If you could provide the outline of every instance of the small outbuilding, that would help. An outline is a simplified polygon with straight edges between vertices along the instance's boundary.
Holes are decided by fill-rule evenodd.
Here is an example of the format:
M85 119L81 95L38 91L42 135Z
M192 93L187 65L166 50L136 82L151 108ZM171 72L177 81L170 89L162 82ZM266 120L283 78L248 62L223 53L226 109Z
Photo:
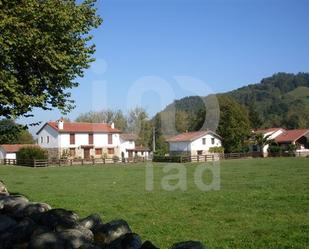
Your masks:
M37 146L33 144L3 144L1 145L0 146L0 159L16 159L16 154L21 148L26 147L33 146Z

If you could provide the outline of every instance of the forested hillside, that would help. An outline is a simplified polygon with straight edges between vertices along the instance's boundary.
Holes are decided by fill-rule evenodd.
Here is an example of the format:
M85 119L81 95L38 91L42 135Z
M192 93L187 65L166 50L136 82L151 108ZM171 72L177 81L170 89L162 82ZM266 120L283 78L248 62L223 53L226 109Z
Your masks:
M241 151L247 148L246 142L250 134L251 129L271 127L282 127L291 129L298 128L309 127L309 73L303 73L295 74L279 73L264 79L259 83L253 84L237 89L233 91L216 95L220 109L219 113L220 115L216 130L223 138L223 145L226 152ZM213 98L215 95L203 97L193 96L174 101L155 117L161 116L167 120L175 112L175 120L176 132L193 131L204 129L212 129L213 123L209 119L205 124L205 117L208 111L204 106L209 104L208 98ZM165 130L166 135L171 133Z
M260 83L252 84L220 95L230 96L246 108L251 122L251 128L279 127L291 128L289 129L298 128L309 127L309 73L301 73L295 74L279 73L267 78L262 79ZM200 115L204 110L204 102L207 97L192 96L177 100L166 108L164 111L170 110L174 107L178 113L183 112L190 118L186 129L193 130L200 128L200 122L195 122L201 118Z
M264 79L259 83L246 86L228 93L227 94L235 99L240 103L246 106L251 113L256 111L255 115L258 115L260 119L259 126L264 127L268 127L281 126L287 128L296 128L309 127L309 73L301 73L295 74L279 73Z

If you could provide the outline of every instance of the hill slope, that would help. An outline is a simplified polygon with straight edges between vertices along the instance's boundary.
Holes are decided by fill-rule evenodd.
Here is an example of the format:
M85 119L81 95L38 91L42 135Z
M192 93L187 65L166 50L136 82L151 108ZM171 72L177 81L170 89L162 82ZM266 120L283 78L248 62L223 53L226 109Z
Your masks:
M287 74L289 73L277 73L270 77L262 79L260 83L253 84L222 94L223 95L227 95L233 98L239 103L245 106L248 110L249 114L252 118L252 128L263 127L273 127L298 128L309 127L309 73ZM208 97L191 96L178 100L166 107L163 111L167 111L175 107L176 111L181 111L187 113L191 120L194 121L204 107L203 101Z

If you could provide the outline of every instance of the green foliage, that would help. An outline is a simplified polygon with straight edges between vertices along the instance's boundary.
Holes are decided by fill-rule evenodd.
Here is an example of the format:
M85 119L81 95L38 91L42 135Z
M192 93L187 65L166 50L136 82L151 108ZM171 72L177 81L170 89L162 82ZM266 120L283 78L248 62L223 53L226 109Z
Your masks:
M282 149L282 147L278 145L274 144L273 144L269 146L268 151L268 152L273 153L279 153L283 152Z
M118 156L114 155L112 158L114 162L119 162L120 158Z
M154 155L153 158L153 162L165 162L174 163L178 163L182 162L182 156L178 155L172 156L156 155Z
M210 153L224 153L224 147L210 147L209 150Z
M234 152L243 152L246 146L245 142L250 134L250 124L247 111L243 106L239 105L236 101L229 97L221 95L219 95L218 99L220 106L220 119L218 128L217 133L223 138L222 143L224 148L227 153Z
M24 126L15 123L15 121L11 119L3 119L1 120L0 121L0 144L33 144L34 142L32 135L29 132Z
M231 96L249 109L249 116L252 124L252 128L267 127L283 127L292 129L297 128L304 128L309 127L309 73L287 74L289 73L279 73L267 78L262 79L260 83L246 86L227 93L227 95ZM257 124L255 119L261 119L261 125L258 120ZM254 103L254 108L252 108L252 103Z
M127 118L123 113L121 110L117 110L105 109L107 110L97 111L92 111L80 114L76 119L75 121L78 122L100 123L110 123L114 122L116 128L121 130L124 131L127 129Z
M95 46L90 43L91 38L90 31L100 25L101 19L96 15L95 0L86 0L79 4L73 0L29 0L25 1L13 0L2 0L0 4L0 94L0 115L10 118L25 115L35 107L46 109L53 107L59 108L63 113L74 107L68 90L78 85L75 81L76 77L83 77L83 72L93 60L92 55L95 51Z
M19 150L16 154L17 161L18 160L25 160L42 159L48 159L48 152L44 149L37 146L33 146L29 147L24 147Z

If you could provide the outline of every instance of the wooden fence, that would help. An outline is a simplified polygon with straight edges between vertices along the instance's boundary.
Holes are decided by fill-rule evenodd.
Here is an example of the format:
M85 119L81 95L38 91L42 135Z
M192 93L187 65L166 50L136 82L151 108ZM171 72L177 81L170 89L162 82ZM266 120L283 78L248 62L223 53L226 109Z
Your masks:
M195 155L193 156L189 155L167 156L155 156L154 159L155 162L172 162L176 163L197 162L205 162L223 160L237 159L254 158L262 158L264 157L262 153L258 152L250 152L248 153L220 153L201 155ZM308 154L307 154L303 152L296 152L292 153L286 152L282 152L280 153L270 153L269 152L268 157L308 157Z
M117 159L110 158L88 159L64 159L42 160L27 160L5 159L1 159L0 164L7 165L27 166L30 167L46 167L51 165L58 166L63 166L84 165L89 165L108 164L125 163L123 164L130 163L146 162L145 161L149 160L145 158L140 158L132 157L133 158Z
M151 159L131 157L133 158L119 159L108 158L92 159L65 159L43 160L27 160L5 159L0 160L0 164L9 165L13 165L35 167L46 167L51 165L60 166L86 165L110 164L123 163L135 163L148 161ZM154 156L153 161L156 162L183 163L192 162L205 162L223 160L252 158L263 157L263 154L258 152L252 152L250 153L238 153L212 154L189 156L191 155L175 156ZM289 153L287 152L282 152L278 153L269 153L267 157L308 157L308 153L300 152Z

